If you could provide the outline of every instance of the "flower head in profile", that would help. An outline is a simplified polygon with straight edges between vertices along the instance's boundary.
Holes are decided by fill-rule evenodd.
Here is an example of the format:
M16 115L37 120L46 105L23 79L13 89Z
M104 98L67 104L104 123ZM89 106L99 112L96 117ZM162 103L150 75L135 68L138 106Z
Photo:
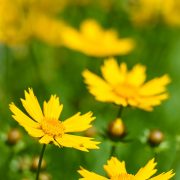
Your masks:
M48 102L44 101L43 110L41 108L35 95L34 94L32 89L29 89L29 91L25 91L25 99L21 99L22 104L29 116L24 113L13 103L10 104L10 109L13 114L13 118L22 126L23 126L30 136L38 138L40 143L44 144L48 144L52 142L54 144L60 147L60 146L65 147L69 147L84 151L88 151L88 149L98 149L97 145L99 142L92 141L93 138L84 137L75 135L68 134L71 132L80 132L85 130L92 126L89 124L95 119L90 111L82 116L78 113L69 118L64 121L59 120L59 118L63 108L63 105L59 103L59 98L54 95L51 96Z
M83 178L80 178L80 180L109 180L107 179L114 180L168 180L172 177L174 176L172 170L165 173L162 173L156 176L152 177L156 172L157 171L155 168L155 167L157 163L154 162L154 159L151 160L134 175L130 174L127 173L124 160L123 162L120 161L116 158L115 157L111 157L111 159L107 161L107 165L104 165L104 169L108 175L109 178L104 177L95 173L94 173L82 168L78 171L79 173Z
M124 55L129 53L134 47L134 41L130 38L118 38L117 32L116 31L111 29L105 30L94 20L88 19L90 20L85 20L81 25L79 31L69 26L63 28L62 32L63 44L67 47L74 50L79 51L85 54L90 56L101 57L117 55Z
M101 70L104 80L88 70L83 71L83 77L85 78L85 82L88 86L89 92L95 96L96 100L104 102L109 102L124 106L124 107L129 106L140 108L149 111L153 110L153 107L161 104L161 101L167 99L168 95L166 91L166 85L171 81L167 74L161 77L155 78L147 82L145 82L146 79L145 66L138 64L133 67L129 72L125 63L119 64L112 58L106 60L103 66L102 65Z

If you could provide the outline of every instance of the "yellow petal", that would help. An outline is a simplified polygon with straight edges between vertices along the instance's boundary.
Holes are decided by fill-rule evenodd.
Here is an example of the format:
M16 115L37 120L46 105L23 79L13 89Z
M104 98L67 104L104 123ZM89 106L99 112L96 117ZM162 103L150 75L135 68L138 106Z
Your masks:
M50 119L55 119L55 120L59 119L59 117L63 108L63 105L60 105L59 98L54 95L53 97L53 94L48 102L45 101L43 105L43 110L45 118Z
M24 127L25 129L28 133L30 135L33 137L39 138L43 136L44 136L44 132L40 129L30 127L26 126Z
M145 97L144 97L137 100L138 103L137 106L138 107L142 109L150 111L153 110L153 106L155 106L160 105L162 100L164 100L168 98L168 94L166 93L163 94L155 96Z
M133 50L135 46L135 43L133 39L129 38L124 38L120 39L117 41L113 43L115 47L113 47L114 51L114 52L113 54L113 50L111 54L109 53L111 55L119 54L123 55L127 54Z
M113 157L112 156L110 160L108 160L107 165L104 165L104 168L107 173L109 177L117 176L121 174L126 174L127 172L126 173L125 163L124 161L120 162L117 158Z
M87 169L81 168L82 169L78 170L78 172L83 178L78 179L81 180L108 180L108 179L104 177L94 173L86 170Z
M64 121L65 122L62 122L65 128L65 132L78 132L83 131L91 127L92 125L89 124L96 118L94 117L92 117L92 112L89 112L83 115L80 115L80 113L78 113Z
M116 62L114 58L109 58L111 59L107 59L104 64L101 68L102 74L106 81L111 84L114 85L116 85L123 82L125 78L124 76L125 75L121 73L118 63Z
M73 28L66 25L64 25L64 26L61 30L62 37L61 35L63 45L67 47L75 50L79 50L80 47L82 47L82 40L81 40L82 38L77 31Z
M111 101L112 100L112 96L114 97L113 93L112 92L112 88L102 79L96 75L87 70L86 69L83 73L83 77L85 78L85 82L88 86L90 93L94 95L97 100L105 102L107 101Z
M29 92L25 91L25 99L21 99L23 105L27 112L32 118L38 122L40 122L43 118L43 114L40 106L36 97L33 92L33 90L29 88L29 90L28 88Z
M146 79L146 75L145 73L146 69L145 66L143 66L139 64L138 64L134 66L132 70L128 73L127 80L128 83L137 87L138 87L143 84Z
M81 35L85 37L83 38L86 38L86 40L90 40L95 39L97 40L97 37L101 36L103 32L103 29L101 27L95 20L91 19L88 19L84 21L83 22L80 27Z
M164 76L157 78L155 78L143 85L140 90L140 94L143 95L148 95L148 96L152 95L156 95L164 92L165 90L166 92L166 85L170 83L170 79L168 75L164 75Z
M13 117L21 126L26 127L37 128L39 125L40 124L34 121L26 115L20 110L16 107L14 103L12 103L8 106L10 106L10 109L13 114L14 114Z
M83 73L83 77L85 78L85 82L88 86L90 93L94 95L97 101L98 100L104 102L111 102L115 103L119 105L127 106L127 100L119 96L115 93L113 91L113 87L111 87L111 85L107 83L102 79L96 75L87 70L86 69ZM126 73L126 66L123 66L126 64L122 64L120 68L121 73Z
M39 142L42 144L48 144L53 141L53 137L46 134L40 139L39 138Z
M121 63L119 67L121 76L125 77L123 78L125 79L127 75L127 65L125 63Z
M159 175L149 179L150 180L168 180L174 176L175 175L172 170L165 173L162 173Z
M154 169L157 163L154 162L154 159L153 159L149 161L146 166L140 169L135 176L136 178L136 179L140 180L144 180L149 178L156 173L156 171L158 170Z
M63 22L54 18L53 18L41 13L36 13L38 12L31 14L31 18L29 18L31 25L32 32L34 36L48 43L49 44L54 45L58 45L58 46L62 44L62 39L61 30L62 30L64 26ZM48 37L47 35L48 33Z
M61 137L55 137L55 139L61 146L74 148L80 150L84 151L88 151L88 149L98 149L100 148L96 145L100 143L98 142L92 141L93 138L84 137L80 136L65 134Z

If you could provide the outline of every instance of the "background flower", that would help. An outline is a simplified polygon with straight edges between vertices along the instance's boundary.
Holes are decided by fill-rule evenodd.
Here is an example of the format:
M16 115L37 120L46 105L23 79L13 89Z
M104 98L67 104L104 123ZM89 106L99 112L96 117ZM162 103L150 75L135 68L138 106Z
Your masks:
M127 54L131 51L132 51L134 47L134 43L133 39L129 38L118 38L117 32L116 31L111 29L105 30L94 20L90 19L88 19L81 23L80 29L79 31L71 27L64 28L62 31L63 45L71 49L79 51L87 55L92 56L99 57L103 57L117 55L123 55Z
M118 64L115 59L111 58L112 59L105 60L104 64L101 68L102 73L104 80L87 70L83 71L83 76L90 92L90 93L94 95L97 100L104 102L111 102L117 104L117 105L137 107L149 111L153 110L153 106L160 105L162 100L167 99L168 95L166 91L166 85L171 81L167 75L157 78L155 78L145 83L146 77L145 70L145 66L138 64L133 67L131 71L128 72L126 63Z

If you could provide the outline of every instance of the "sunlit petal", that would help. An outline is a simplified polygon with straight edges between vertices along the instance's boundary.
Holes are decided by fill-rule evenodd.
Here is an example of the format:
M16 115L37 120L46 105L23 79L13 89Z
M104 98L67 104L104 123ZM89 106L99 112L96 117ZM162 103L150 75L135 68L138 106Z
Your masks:
M89 112L83 115L80 115L80 113L78 113L64 121L63 124L65 128L65 132L78 132L86 130L92 126L92 125L89 124L96 118L94 117L92 117L92 112Z
M45 118L50 119L59 119L59 117L63 108L63 105L60 105L59 99L60 98L56 97L56 95L52 95L49 101L47 102L45 101L43 106L43 110Z
M93 138L91 138L79 136L67 134L65 134L61 137L55 137L55 139L61 146L74 148L77 149L84 151L88 151L88 149L98 149L100 148L96 145L100 143L98 142L92 141Z
M83 178L78 179L80 180L108 180L108 179L95 173L85 170L87 169L81 168L82 169L78 170L78 172Z
M104 168L110 178L111 177L117 176L121 174L125 174L127 173L126 170L125 163L124 161L120 162L117 158L113 157L111 157L111 159L107 161L107 165L104 165Z
M38 122L40 122L43 118L43 114L41 108L37 99L33 92L33 91L30 87L29 90L28 88L29 92L25 91L25 99L21 99L23 105L27 112L32 118Z

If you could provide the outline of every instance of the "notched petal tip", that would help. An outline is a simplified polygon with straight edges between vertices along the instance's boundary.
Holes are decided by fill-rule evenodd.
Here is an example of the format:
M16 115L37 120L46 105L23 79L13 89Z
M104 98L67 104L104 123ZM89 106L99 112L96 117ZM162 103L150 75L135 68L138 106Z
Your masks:
M15 106L14 102L11 102L9 105L10 110L13 106Z
M86 77L89 73L92 73L87 69L86 69L82 71L82 75L85 79Z

